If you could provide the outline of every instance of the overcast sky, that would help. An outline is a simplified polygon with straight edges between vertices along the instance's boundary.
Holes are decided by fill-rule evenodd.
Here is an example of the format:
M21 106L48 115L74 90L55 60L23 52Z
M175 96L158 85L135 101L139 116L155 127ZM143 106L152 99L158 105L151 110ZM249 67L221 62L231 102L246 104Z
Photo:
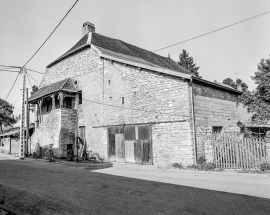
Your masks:
M80 0L41 50L28 64L27 68L39 71L44 73L47 65L65 52L77 42L82 36L82 24L87 21L95 24L97 33L110 37L122 40L126 42L151 51L197 36L270 10L270 1L266 0L228 0L224 1L208 0L201 1L163 0L105 0ZM170 55L173 60L178 61L181 50L186 49L194 59L195 63L200 66L199 73L204 79L221 81L228 77L235 79L235 74L249 85L250 89L255 89L255 84L250 78L257 69L257 65L262 58L269 58L270 50L270 12L268 14L203 37L157 52L161 55L166 56ZM8 65L21 66L25 64L47 37L63 17L76 0L0 0L0 65ZM16 73L0 72L0 98L5 99L16 77ZM21 92L22 84L22 77L20 76L7 101L15 105L15 114L18 115L20 111L20 99L15 103ZM30 73L36 81L40 82L42 78L41 74ZM31 79L32 84L36 83Z

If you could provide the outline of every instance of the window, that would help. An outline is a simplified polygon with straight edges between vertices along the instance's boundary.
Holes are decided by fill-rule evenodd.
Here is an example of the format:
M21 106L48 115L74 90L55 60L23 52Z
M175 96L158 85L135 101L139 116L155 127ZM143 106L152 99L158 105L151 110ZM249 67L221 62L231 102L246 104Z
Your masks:
M124 97L121 97L122 103L123 106L124 104Z
M49 112L52 110L52 99L47 99L46 102L46 111Z
M82 91L78 91L79 97L79 104L82 104Z
M85 126L79 126L79 135L81 138L85 138Z
M72 105L72 99L68 97L65 98L66 104L66 108L67 108L71 109Z
M112 83L110 82L112 81L108 80L108 84Z
M222 130L222 126L213 126L212 129L212 133L215 134L220 134Z

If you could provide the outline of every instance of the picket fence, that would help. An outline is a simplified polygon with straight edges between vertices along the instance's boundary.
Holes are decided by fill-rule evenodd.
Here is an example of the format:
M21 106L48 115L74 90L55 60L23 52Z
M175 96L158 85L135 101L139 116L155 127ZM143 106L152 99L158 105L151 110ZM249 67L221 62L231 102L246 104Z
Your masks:
M214 140L213 148L214 160L216 164L217 168L230 169L259 169L261 163L266 157L266 144L265 139L251 138L227 137L222 137Z

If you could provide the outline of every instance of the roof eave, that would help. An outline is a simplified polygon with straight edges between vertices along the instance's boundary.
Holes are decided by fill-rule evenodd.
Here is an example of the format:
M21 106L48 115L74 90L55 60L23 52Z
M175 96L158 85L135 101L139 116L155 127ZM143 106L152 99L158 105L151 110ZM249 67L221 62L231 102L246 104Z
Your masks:
M48 65L45 67L48 68L59 62L72 55L80 51L85 48L90 47L90 45L88 44L84 44L86 45L81 46L78 48L62 56L61 56L52 62Z
M195 77L197 76L192 76L192 79L197 81L205 83L216 87L224 89L240 94L244 93L243 92L235 89L233 89L229 87L223 86L207 80L201 78Z
M157 72L162 73L168 75L170 75L183 78L190 79L192 75L187 74L176 71L170 70L163 68L159 68L151 66L136 62L130 61L132 60L127 60L113 56L102 53L93 45L91 45L93 49L97 51L101 57L115 61L122 63L131 65L137 67L146 69Z

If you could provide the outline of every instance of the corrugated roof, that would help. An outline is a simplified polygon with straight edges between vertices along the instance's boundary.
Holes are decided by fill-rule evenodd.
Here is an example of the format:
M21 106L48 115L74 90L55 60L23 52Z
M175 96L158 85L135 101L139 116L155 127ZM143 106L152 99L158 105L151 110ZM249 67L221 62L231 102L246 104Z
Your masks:
M76 89L72 81L68 78L66 79L65 79L47 86L45 86L41 88L37 91L28 99L29 103L30 103L45 96L49 95L55 92L60 91L76 92Z

